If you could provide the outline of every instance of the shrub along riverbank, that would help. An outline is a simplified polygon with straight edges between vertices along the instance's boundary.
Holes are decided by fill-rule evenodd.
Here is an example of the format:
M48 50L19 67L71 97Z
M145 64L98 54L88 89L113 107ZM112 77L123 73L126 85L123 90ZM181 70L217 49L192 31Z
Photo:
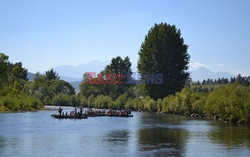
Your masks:
M39 110L43 109L43 105L41 101L39 99L35 98L29 96L24 93L20 93L22 94L15 95L11 95L1 96L0 99L0 112L4 112L21 111L32 111Z
M95 97L92 95L87 98L83 96L78 96L76 102L79 102L81 106L87 107L102 108L106 108L119 109L126 108L131 109L135 111L156 112L184 115L192 116L209 117L213 117L222 121L236 123L245 124L250 122L250 88L239 84L230 84L218 88L208 93L199 92L195 91L190 87L186 87L182 89L182 91L164 98L164 99L153 100L150 97L138 98L129 97L126 93L119 96L116 100L112 100L110 96L99 95ZM61 105L60 102L56 104Z
M75 104L74 99L75 95L74 89L68 82L61 80L58 76L53 70L53 69L46 72L44 76L38 73L34 75L34 80L29 81L27 77L28 73L27 69L23 68L21 62L16 63L12 63L8 61L8 56L0 52L0 112L23 111L29 111L38 110L42 109L44 104L51 104L53 99L57 100L61 94L67 95L71 97L71 103Z

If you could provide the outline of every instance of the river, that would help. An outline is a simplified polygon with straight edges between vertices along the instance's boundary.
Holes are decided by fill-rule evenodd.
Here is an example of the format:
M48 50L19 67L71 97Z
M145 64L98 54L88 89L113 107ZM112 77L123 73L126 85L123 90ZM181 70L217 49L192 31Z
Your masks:
M222 124L217 121L200 119L181 116L151 113L131 112L135 116L131 118L119 117L90 117L87 119L55 119L49 116L57 111L46 110L46 111L15 113L0 113L0 156L57 156L149 156L240 156L249 156L250 152L250 128L242 126L232 126L228 124Z

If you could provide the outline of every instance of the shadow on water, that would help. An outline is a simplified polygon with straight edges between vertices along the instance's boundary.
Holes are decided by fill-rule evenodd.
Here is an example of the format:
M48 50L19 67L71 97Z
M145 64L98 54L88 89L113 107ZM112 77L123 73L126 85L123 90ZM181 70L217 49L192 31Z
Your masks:
M212 131L208 134L209 137L213 142L225 145L229 149L237 147L243 147L250 148L250 128L248 127L240 126L236 126L220 124L218 128Z
M5 145L5 141L4 138L0 137L0 152Z
M151 129L143 129L139 130L138 135L138 147L139 151L144 151L158 156L161 155L167 155L182 156L183 150L184 152L185 142L187 138L187 132L183 130L179 129L158 128L153 128Z
M176 115L163 114L153 113L143 113L143 114L140 118L140 123L143 124L168 124L168 127L172 125L179 125L183 123L185 121L187 121L187 117Z
M108 143L109 142L113 144L126 144L129 140L130 134L129 136L129 131L127 130L119 130L115 131L113 131L109 132L106 136L108 138L106 139Z
M172 126L178 125L182 123L185 119L181 116L176 116L170 115L146 113L147 114L143 114L140 118L140 124L142 124L142 128L138 130L137 135L137 143L138 151L145 155L146 154L152 156L150 155L157 156L182 156L186 142L188 134L187 130L176 128L173 129Z

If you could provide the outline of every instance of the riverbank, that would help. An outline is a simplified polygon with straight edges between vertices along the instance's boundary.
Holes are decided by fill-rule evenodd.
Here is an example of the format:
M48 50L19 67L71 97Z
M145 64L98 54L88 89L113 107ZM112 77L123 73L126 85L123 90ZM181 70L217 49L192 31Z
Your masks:
M49 110L45 108L40 108L38 109L26 110L16 111L4 110L0 110L0 113L19 113L32 112L37 112L45 110Z
M177 115L189 117L191 117L207 120L213 120L218 121L225 124L229 124L243 126L250 126L250 123L245 121L235 121L235 120L233 121L228 119L224 119L220 117L217 115L211 116L213 115L202 115L194 113L190 114L192 115L177 114L173 113L169 113L157 112L158 114L162 114Z

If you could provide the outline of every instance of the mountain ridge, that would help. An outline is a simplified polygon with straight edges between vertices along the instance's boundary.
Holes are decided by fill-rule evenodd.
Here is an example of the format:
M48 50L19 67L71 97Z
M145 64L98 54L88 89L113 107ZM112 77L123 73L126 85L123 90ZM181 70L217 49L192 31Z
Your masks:
M100 60L95 60L85 64L81 64L77 66L68 65L64 65L58 66L54 68L53 69L57 72L61 79L66 81L70 83L75 87L73 88L79 89L79 83L80 85L82 79L82 75L86 72L94 72L98 73L102 70L103 70L107 63L99 61ZM192 79L192 81L201 81L209 79L228 78L235 77L235 75L231 74L231 73L219 71L220 72L214 72L205 67L201 67L197 69L190 71L190 76ZM28 72L28 78L29 80L33 80L35 74L33 73ZM97 62L97 64L94 63Z
M214 72L205 67L201 67L196 70L190 71L190 76L191 74L192 81L201 81L205 79L205 80L210 79L228 78L228 79L232 77L235 77L235 75L227 72L218 71L220 72Z

